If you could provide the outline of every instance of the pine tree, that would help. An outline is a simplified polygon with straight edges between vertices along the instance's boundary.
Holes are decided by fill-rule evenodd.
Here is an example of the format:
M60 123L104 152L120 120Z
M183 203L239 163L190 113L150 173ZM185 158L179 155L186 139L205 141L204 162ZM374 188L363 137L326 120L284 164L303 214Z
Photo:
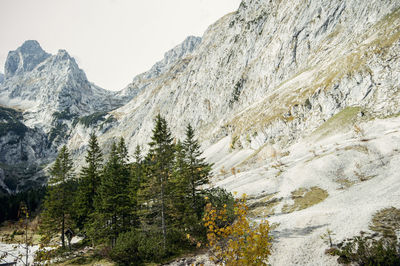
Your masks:
M175 145L175 155L172 178L170 182L171 192L173 198L174 206L173 204L174 210L174 224L183 226L185 218L189 213L187 211L191 211L189 207L187 194L189 185L188 181L190 181L186 177L187 170L186 155L181 141L177 141L179 142Z
M142 159L143 161L142 154L142 153L140 145L137 145L135 149L134 156L135 161L132 168L132 173L134 177L136 177L137 184L139 185L141 182L141 178L143 174Z
M67 147L64 145L61 149L55 162L50 171L51 177L49 184L48 193L45 198L44 203L44 210L42 214L42 230L48 240L57 232L61 233L61 237L62 247L65 248L65 229L72 224L71 220L73 193L73 185L72 181L73 175L72 171L73 167Z
M191 207L196 213L199 221L202 215L203 208L203 204L200 200L204 195L204 189L201 187L209 183L209 178L211 173L211 169L212 165L206 162L204 158L202 158L202 151L200 150L200 146L197 140L194 135L194 130L189 123L186 129L186 137L183 143L183 148L186 154L186 158L187 168L184 174L188 185L187 190L191 203Z
M113 143L110 156L104 167L101 182L99 189L99 205L96 210L94 225L98 227L99 234L103 238L110 240L111 246L113 247L117 238L120 233L128 231L132 222L131 211L131 203L129 194L129 190L127 187L130 181L129 168L128 164L127 151L123 137L118 144Z
M141 183L144 179L143 176L144 174L142 162L141 150L139 145L137 145L134 153L134 157L135 161L131 164L130 173L131 177L129 187L132 210L132 214L134 219L133 223L135 227L138 223L138 193Z
M141 190L142 205L144 213L142 213L142 217L147 218L148 223L156 223L161 230L163 241L163 250L166 251L167 233L168 221L171 208L171 196L169 183L172 174L174 155L174 146L172 136L165 119L159 114L155 120L155 126L153 130L153 135L149 144L150 148L147 157L149 164L146 170L148 179Z
M93 133L91 133L88 146L87 153L85 159L87 165L83 167L81 172L80 177L77 196L75 201L75 205L78 217L78 226L81 230L85 225L88 226L89 219L94 212L95 208L95 200L98 194L98 188L100 184L102 167L102 153L99 146L96 135Z

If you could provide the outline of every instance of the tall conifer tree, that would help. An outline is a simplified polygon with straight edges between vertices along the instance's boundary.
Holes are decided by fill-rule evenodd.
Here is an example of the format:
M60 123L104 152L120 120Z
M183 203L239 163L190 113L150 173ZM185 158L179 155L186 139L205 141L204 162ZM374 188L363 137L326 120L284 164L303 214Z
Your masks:
M98 189L100 184L103 158L102 157L102 153L99 146L96 135L93 133L91 133L89 141L87 150L87 154L85 158L86 162L86 166L82 167L82 170L80 174L80 178L78 186L78 191L75 203L77 213L78 217L78 225L81 229L88 224L90 218L94 212L95 208L95 201L98 196Z
M61 234L62 247L65 248L65 232L67 227L71 225L71 220L73 193L73 189L72 182L73 174L72 170L73 166L67 147L64 145L61 149L54 164L50 170L51 178L49 181L48 193L45 198L44 203L44 210L42 214L42 223L41 228L47 238L50 239L54 234L59 233Z
M188 192L192 207L195 211L199 219L201 218L202 210L203 208L202 203L199 198L202 197L205 190L201 188L203 186L209 183L209 179L212 165L206 162L204 158L202 158L202 152L200 148L200 145L194 134L194 130L189 123L186 129L186 137L183 143L183 147L185 151L186 156L187 170L185 174L187 180L188 186Z
M129 169L128 166L127 150L123 139L122 137L118 144L113 143L110 156L105 165L99 189L99 205L96 209L96 221L93 223L99 227L100 237L109 239L112 247L114 246L117 238L120 233L128 231L130 229L131 221L131 204L129 194L127 187L130 181Z
M161 230L163 242L163 250L166 251L168 221L171 208L171 196L169 184L173 169L174 151L174 146L172 136L165 119L159 114L155 120L155 126L152 132L153 134L149 144L150 148L147 157L149 164L146 170L148 179L142 188L141 193L143 206L145 211L145 218L151 218L146 220L149 223L156 222L156 224Z

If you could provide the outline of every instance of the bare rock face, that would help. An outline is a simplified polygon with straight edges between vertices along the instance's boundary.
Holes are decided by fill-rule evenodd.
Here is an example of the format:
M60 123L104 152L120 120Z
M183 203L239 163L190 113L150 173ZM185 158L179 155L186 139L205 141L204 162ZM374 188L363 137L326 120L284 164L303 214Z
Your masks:
M44 52L36 41L27 41L15 51L10 52L5 67L6 78L0 86L0 104L10 107L24 110L24 121L28 126L33 127L37 126L43 128L45 132L49 132L56 113L65 113L66 117L72 118L90 114L95 112L112 110L122 104L118 97L114 97L115 93L108 91L102 89L87 80L85 73L79 67L74 59L64 50L59 50L56 55L51 55Z
M31 71L39 64L51 56L43 50L37 41L33 40L28 40L23 43L23 45L14 51L10 51L7 58L5 65L5 75L7 79L11 77L22 73Z
M122 97L125 103L133 98L142 90L148 86L156 79L165 73L170 69L180 60L185 57L189 57L192 52L197 48L201 41L201 37L189 36L180 44L165 53L164 58L160 61L153 65L151 69L137 76L133 79L132 83L118 93L118 96Z
M89 116L95 113L102 118L111 110L121 105L121 101L114 93L100 88L87 80L85 73L79 67L74 59L64 50L59 50L56 55L51 55L43 51L37 41L26 41L21 47L9 53L5 66L5 79L0 82L0 166L7 177L13 179L12 186L8 188L12 192L23 188L25 183L35 185L44 183L45 179L41 178L38 182L32 182L37 174L41 174L42 166L52 162L57 152L58 147L66 142L69 137L69 131L79 122L81 117ZM27 177L30 182L25 182Z
M398 168L400 160L400 120L398 116L400 112L400 5L398 1L325 0L313 1L270 1L244 0L236 12L226 15L209 27L196 49L188 56L178 60L162 74L154 77L125 105L111 112L115 119L108 130L98 136L103 146L120 136L124 137L132 153L136 144L141 144L145 149L151 135L154 117L159 113L165 117L175 136L182 138L186 124L190 122L196 129L209 161L214 163L213 185L250 195L253 206L262 206L251 210L251 215L256 220L267 218L277 227L274 231L274 251L270 261L272 265L337 265L337 258L323 254L326 247L320 237L329 229L335 232L335 243L369 229L372 215L384 207L400 207ZM72 132L69 145L78 150L89 131L80 129Z
M0 84L3 83L4 79L4 74L0 73Z
M105 147L118 137L124 137L132 154L137 143L145 148L150 139L154 117L159 113L165 117L174 135L179 138L183 137L185 125L190 122L201 140L207 159L214 164L213 185L250 195L252 206L259 206L250 211L256 221L267 217L276 226L274 248L270 262L275 265L336 265L336 258L325 255L320 237L328 228L336 232L336 242L355 235L362 230L367 230L373 214L386 206L400 208L400 184L398 176L400 157L400 84L400 2L388 0L324 0L290 1L243 0L237 11L226 15L209 27L202 38L190 37L169 52L147 72L139 75L123 90L117 93L106 92L91 83L65 50L49 56L34 43L10 53L5 72L5 80L0 85L0 104L22 109L20 120L24 138L8 133L0 137L1 160L7 163L24 158L52 158L56 146L66 141L77 163L81 163L90 131L98 132L100 144ZM13 119L5 119L0 122L13 125ZM45 142L53 149L41 150ZM6 174L0 171L0 182Z
M146 83L146 89L137 89L138 95L125 105L114 111L119 120L107 136L124 135L132 147L137 143L146 143L151 131L153 118L159 113L164 115L175 133L181 137L186 123L191 122L200 132L205 145L212 144L227 135L235 135L243 144L256 148L270 141L287 145L310 133L332 116L348 106L361 106L377 114L388 115L399 111L396 89L399 83L399 76L395 74L399 66L398 51L399 3L391 1L369 1L365 3L358 0L346 1L320 1L307 2L279 1L243 1L237 11L227 15L209 27L198 46L190 56L180 59L161 75L155 76Z

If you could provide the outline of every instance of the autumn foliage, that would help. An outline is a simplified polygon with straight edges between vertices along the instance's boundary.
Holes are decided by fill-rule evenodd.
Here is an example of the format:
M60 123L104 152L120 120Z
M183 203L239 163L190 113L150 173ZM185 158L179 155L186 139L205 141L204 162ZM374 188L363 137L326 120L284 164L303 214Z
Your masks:
M268 221L264 220L259 223L251 223L247 217L248 208L246 204L246 197L244 194L241 199L236 200L235 207L235 214L237 217L234 223L229 224L227 217L227 207L225 204L222 209L218 209L210 203L207 203L204 218L204 225L207 229L207 235L208 245L211 249L213 262L219 265L267 265L268 258L271 253L271 244L270 227Z

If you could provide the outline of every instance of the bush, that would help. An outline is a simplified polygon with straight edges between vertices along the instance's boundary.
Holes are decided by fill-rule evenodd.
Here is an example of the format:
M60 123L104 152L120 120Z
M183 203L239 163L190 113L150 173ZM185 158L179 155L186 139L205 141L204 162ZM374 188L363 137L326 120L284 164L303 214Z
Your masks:
M138 249L140 256L144 261L151 262L160 262L163 257L164 259L165 255L165 254L163 250L162 241L162 234L154 232L151 232L147 233L141 233L140 236L140 240Z
M337 245L339 247L329 252L331 255L335 255L339 256L338 262L342 264L356 263L359 265L379 265L396 266L400 265L400 255L397 249L397 243L396 241L383 238L377 240L370 236L362 232L360 236L356 236L352 239L348 239Z
M222 209L217 209L210 203L207 204L204 219L204 225L207 229L207 233L208 245L211 249L212 254L211 258L217 265L267 265L269 255L271 254L271 245L272 239L270 235L270 229L268 221L262 221L258 224L253 224L246 218L248 208L246 204L245 194L242 199L236 201L235 208L235 213L237 216L236 222L220 227L218 221L222 221L226 222L227 218L227 210L225 204Z
M112 250L110 254L111 259L121 265L140 265L141 260L139 252L139 248L140 236L136 231L132 231L123 233L118 236L115 247Z
M162 235L153 232L145 233L139 230L133 230L128 232L120 234L117 239L115 247L111 250L110 254L110 258L119 265L141 265L145 262L160 262L165 256L162 246Z
M86 127L88 127L97 123L100 121L104 121L106 120L105 117L107 114L107 112L98 112L79 118L78 122Z
M219 226L222 227L232 223L235 219L236 218L235 211L235 200L232 194L221 188L214 188L210 189L207 195L208 201L214 207L219 210L220 210L224 208L226 209L226 221L217 220Z

